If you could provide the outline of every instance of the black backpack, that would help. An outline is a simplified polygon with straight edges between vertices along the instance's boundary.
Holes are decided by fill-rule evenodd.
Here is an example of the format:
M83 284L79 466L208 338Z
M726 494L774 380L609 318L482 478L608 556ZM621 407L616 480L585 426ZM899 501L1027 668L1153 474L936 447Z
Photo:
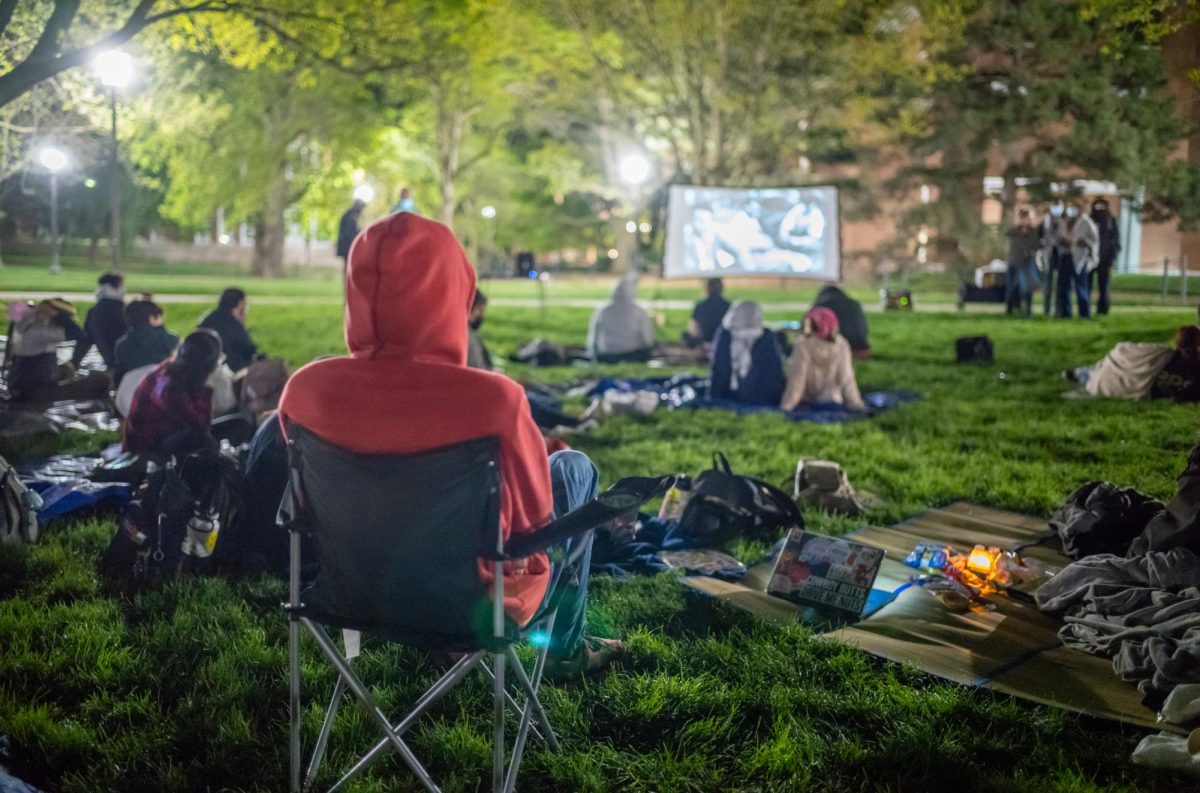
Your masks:
M961 337L956 340L956 363L992 363L994 359L994 346L992 340L986 336Z
M150 581L170 579L181 572L207 572L214 564L213 547L203 551L185 550L184 545L189 536L189 528L203 527L205 521L215 518L218 525L213 540L219 539L221 531L236 519L240 506L240 469L235 461L218 452L204 449L170 461L150 474L138 488L121 517L117 531L100 561L100 572L108 578Z
M692 494L680 519L680 530L687 539L698 545L719 547L738 537L765 538L778 528L804 527L802 515L794 500L780 489L760 480L735 474L723 452L713 454L713 467L702 472L693 479Z
M39 532L37 512L41 505L41 498L37 493L30 491L20 479L15 469L4 458L0 456L0 542L35 542Z

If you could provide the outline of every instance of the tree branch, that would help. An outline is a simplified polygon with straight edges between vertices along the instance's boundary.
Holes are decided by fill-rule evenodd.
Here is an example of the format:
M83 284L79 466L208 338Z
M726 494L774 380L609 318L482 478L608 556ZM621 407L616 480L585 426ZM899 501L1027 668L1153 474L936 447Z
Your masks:
M0 0L0 35L4 32L10 23L16 8L20 0Z
M62 53L57 52L62 36L72 25L80 0L57 0L50 19L30 54L10 71L0 77L0 108L6 105L39 83L64 71L87 63L100 53L128 42L149 25L174 17L188 14L237 11L239 7L237 3L208 0L174 8L153 15L149 14L156 0L141 0L121 27L92 44Z

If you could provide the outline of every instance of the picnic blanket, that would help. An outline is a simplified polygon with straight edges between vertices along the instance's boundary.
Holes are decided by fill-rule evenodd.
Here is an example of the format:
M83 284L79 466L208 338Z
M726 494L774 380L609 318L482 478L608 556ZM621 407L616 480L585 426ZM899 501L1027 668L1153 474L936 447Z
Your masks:
M748 405L730 400L698 398L686 406L699 409L723 409L741 414L758 413L772 413L779 414L792 421L825 424L840 423L865 419L907 403L919 400L920 396L913 392L901 390L867 392L862 395L867 410L855 410L838 403L813 403L803 404L790 411L783 411L774 407Z
M867 418L900 405L921 399L918 393L904 390L871 391L863 395L867 410L853 410L837 403L816 403L804 404L791 411L782 411L775 407L750 405L731 400L711 399L706 396L709 379L688 373L682 373L669 377L633 379L605 378L571 392L596 397L612 390L623 392L648 391L659 395L660 404L669 408L722 409L740 414L761 413L777 413L792 421L825 424L839 423Z
M1058 634L1064 622L1032 605L1003 596L990 597L994 610L949 611L921 587L907 585L915 571L901 563L918 543L945 545L965 554L977 544L1013 549L1022 546L1022 555L1053 567L1066 567L1071 561L1056 549L1037 543L1048 531L1046 520L959 501L944 508L933 509L890 528L869 527L846 535L849 539L887 551L863 619L851 625L836 626L818 633L819 639L839 642L891 661L913 664L928 673L965 685L981 687L1064 709L1146 727L1180 730L1157 722L1154 710L1144 704L1137 688L1117 678L1110 661L1064 646ZM695 577L681 579L687 585L769 619L813 623L802 607L765 594L765 576L755 580L754 571L740 584Z
M45 523L79 510L108 508L121 509L129 502L133 491L129 483L114 481L93 481L89 478L105 461L101 455L87 455L79 457L59 456L41 462L20 464L16 468L22 482L41 497L42 504L37 513L40 522Z
M49 433L56 434L71 430L92 434L103 431L117 431L120 427L120 419L111 413L110 406L100 401L82 402L59 402L48 407L0 402L0 439L23 437Z

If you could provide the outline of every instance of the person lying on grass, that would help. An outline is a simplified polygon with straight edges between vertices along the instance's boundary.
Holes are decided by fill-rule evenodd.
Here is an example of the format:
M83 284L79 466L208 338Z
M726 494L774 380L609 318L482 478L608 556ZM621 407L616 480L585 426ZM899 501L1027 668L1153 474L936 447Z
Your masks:
M454 234L445 226L412 213L398 213L370 225L356 238L347 267L345 336L350 355L310 363L291 377L279 405L283 430L297 424L330 444L361 454L414 454L484 437L500 438L501 526L506 535L531 532L596 497L598 469L578 451L559 451L549 457L521 385L503 375L467 367L468 317L476 289L475 274ZM551 555L566 562L554 562L543 552L505 566L504 609L513 621L524 627L548 608L552 596L560 604L550 641L548 673L564 677L602 668L625 649L619 641L588 637L584 617L592 537L590 532ZM492 583L491 565L480 561L477 572L486 586Z
M1200 402L1200 326L1181 326L1174 335L1174 349L1159 344L1122 342L1114 346L1105 357L1093 365L1064 370L1063 378L1078 383L1088 395L1134 399L1169 399L1179 402Z
M783 356L776 335L764 327L762 306L755 301L739 300L732 305L722 320L721 327L714 337L709 397L713 399L731 400L750 405L777 405L786 385L782 362Z
M788 379L786 389L779 404L781 409L787 411L793 410L802 402L842 404L857 411L865 409L856 381L849 342L839 333L838 318L831 309L818 307L810 310L804 319L804 337L796 344L787 364Z
M124 425L123 449L137 454L162 455L185 454L215 444L210 434L213 393L207 381L216 368L222 353L220 338L212 330L198 329L187 336L171 359L163 363L143 380L135 392Z

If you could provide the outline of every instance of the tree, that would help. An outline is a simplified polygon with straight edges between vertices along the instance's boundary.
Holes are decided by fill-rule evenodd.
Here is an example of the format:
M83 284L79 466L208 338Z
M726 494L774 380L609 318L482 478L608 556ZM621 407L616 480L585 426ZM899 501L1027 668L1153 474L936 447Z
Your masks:
M154 0L139 0L128 12L115 11L106 4L90 4L84 9L81 0L56 0L52 3L22 3L18 0L0 0L0 37L4 45L3 65L8 69L0 78L0 107L7 105L43 81L70 69L89 63L99 52L123 45L154 24L180 16L229 11L240 8L240 4L223 0L202 0L169 4L155 12L155 6L164 5ZM84 35L92 42L84 44L77 41ZM96 29L109 31L95 36Z
M157 87L141 99L139 116L144 130L133 149L144 167L160 166L166 174L163 214L186 228L204 228L219 207L229 219L247 218L255 224L254 273L274 277L282 274L288 210L305 196L314 183L348 155L367 146L372 128L362 107L371 105L359 82L261 36L252 21L225 19L220 30L204 25L175 40L184 50L160 52Z
M1161 53L1134 30L1109 28L1083 13L1077 5L1044 0L1011 3L1006 0L975 0L966 3L932 0L919 5L919 15L910 20L922 41L921 58L911 64L909 90L894 110L911 114L916 108L917 125L908 124L899 139L910 147L915 164L896 185L907 192L915 181L935 186L938 199L912 213L910 220L931 225L973 260L995 255L998 239L983 226L980 216L984 176L996 172L1005 179L1000 198L1007 219L1018 200L1018 178L1033 198L1047 198L1056 183L1082 177L1107 179L1125 188L1147 187L1146 213L1160 217L1183 208L1165 192L1172 184L1171 152L1183 129L1166 94Z

